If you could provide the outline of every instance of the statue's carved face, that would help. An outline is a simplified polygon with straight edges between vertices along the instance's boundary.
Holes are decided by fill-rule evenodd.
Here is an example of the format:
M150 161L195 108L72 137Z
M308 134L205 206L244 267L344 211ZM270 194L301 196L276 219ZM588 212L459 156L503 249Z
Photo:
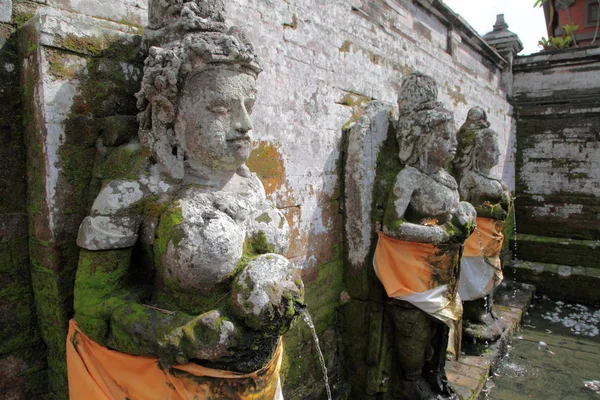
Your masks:
M429 139L425 147L424 151L426 155L427 162L432 165L439 166L443 166L454 158L457 150L457 140L453 120L441 122L434 127L431 133L429 133Z
M484 143L480 144L476 150L477 164L478 169L489 169L493 167L499 163L500 159L500 152L498 142L495 138L491 137L487 137Z
M183 135L185 141L187 162L193 165L209 167L214 170L229 171L235 170L247 160L251 149L251 135L252 123L250 117L255 99L255 78L248 74L221 66L201 72L188 78L183 89L179 104L176 129Z

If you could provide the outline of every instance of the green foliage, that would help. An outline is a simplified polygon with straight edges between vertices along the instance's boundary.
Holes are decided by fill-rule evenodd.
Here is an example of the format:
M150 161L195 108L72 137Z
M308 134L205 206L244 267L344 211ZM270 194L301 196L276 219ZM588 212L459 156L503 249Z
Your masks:
M580 27L577 25L567 24L562 26L564 34L559 37L554 37L552 36L547 39L543 37L541 39L538 43L538 46L543 48L543 50L554 50L565 49L573 47L575 43L573 39L575 35L575 31Z

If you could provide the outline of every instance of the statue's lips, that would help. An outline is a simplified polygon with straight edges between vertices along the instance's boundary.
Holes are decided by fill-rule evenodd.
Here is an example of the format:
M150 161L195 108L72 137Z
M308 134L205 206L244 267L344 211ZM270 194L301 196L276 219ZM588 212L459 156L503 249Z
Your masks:
M251 137L249 136L238 136L233 138L227 139L227 142L231 142L246 141L250 142L251 141Z

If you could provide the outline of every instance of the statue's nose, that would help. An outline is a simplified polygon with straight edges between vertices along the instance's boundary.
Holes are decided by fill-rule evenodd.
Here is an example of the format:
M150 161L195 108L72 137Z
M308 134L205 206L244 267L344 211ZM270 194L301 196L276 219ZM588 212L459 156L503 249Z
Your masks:
M248 131L252 130L252 122L249 114L246 108L243 103L240 105L240 109L233 123L233 126L236 131L243 134L248 132Z

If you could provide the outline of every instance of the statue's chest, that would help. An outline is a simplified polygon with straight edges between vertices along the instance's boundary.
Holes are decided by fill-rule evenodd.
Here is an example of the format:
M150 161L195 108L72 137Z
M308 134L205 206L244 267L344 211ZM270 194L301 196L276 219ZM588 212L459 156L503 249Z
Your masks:
M459 199L458 191L449 188L432 179L428 179L427 183L414 192L411 201L411 207L421 215L431 217L440 217L453 211L457 206Z
M225 281L233 274L242 255L246 231L243 222L246 216L248 205L242 200L231 199L227 201L206 195L195 195L181 198L173 202L166 212L161 216L156 234L155 251L158 278L164 281L185 289L197 289L203 292L209 292L214 285Z

